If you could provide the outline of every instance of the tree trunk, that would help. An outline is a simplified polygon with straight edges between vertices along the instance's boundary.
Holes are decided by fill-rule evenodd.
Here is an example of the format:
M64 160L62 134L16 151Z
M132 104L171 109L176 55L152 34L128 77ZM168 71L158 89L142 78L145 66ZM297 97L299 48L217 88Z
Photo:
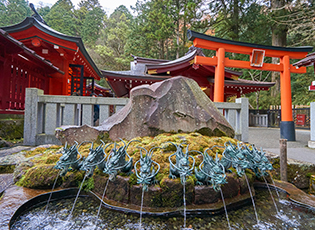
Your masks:
M260 91L256 92L256 109L259 110L259 95Z
M272 45L275 46L280 46L285 47L287 43L286 44L287 36L287 27L276 23L272 25ZM271 96L275 97L275 96L279 94L280 90L280 73L278 72L272 72L272 82L276 82L275 86L271 88ZM283 15L285 14L284 8L283 10L279 10L279 8L281 8L285 5L285 1L283 0L271 0L271 8L274 9L278 9L277 14L278 16ZM272 63L276 64L280 62L281 61L277 58L272 58Z

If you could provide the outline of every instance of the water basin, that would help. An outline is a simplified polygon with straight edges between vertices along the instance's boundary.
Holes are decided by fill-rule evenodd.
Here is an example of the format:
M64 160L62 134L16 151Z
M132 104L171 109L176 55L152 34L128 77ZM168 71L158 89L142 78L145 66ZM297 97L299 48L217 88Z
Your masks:
M44 230L53 229L139 229L139 215L135 214L113 211L102 207L99 219L95 220L99 204L96 200L86 196L78 198L72 218L68 221L68 216L74 201L74 198L55 200L50 203L47 213L43 215L45 209L45 205L35 206L30 210L19 215L9 229L46 229ZM229 210L228 214L231 226L231 229L309 229L315 229L315 210L306 208L291 202L288 198L286 193L281 192L279 198L274 190L272 192L279 210L279 216L277 213L269 193L267 189L257 189L255 200L259 220L261 224L257 225L254 211L252 205L248 204L237 210ZM195 229L228 229L228 225L224 214L220 215L195 215L187 215L186 226ZM169 217L154 217L146 216L142 218L142 229L180 229L183 224L183 216L178 215Z

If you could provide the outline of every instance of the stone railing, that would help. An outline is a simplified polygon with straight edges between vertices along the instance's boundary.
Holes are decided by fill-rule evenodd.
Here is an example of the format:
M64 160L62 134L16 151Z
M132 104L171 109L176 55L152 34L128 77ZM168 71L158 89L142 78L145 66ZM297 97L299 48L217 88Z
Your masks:
M222 112L225 117L229 123L233 128L235 131L235 138L244 142L248 142L249 132L249 105L248 98L237 98L235 103L219 102L215 102L215 104L219 111Z
M268 127L268 114L250 114L249 117L249 124L250 126L261 127Z
M129 99L127 98L92 97L80 96L64 96L44 95L42 90L34 88L26 88L24 123L24 145L36 145L50 143L57 144L61 144L55 136L55 129L63 125L71 125L80 126L85 124L92 126L94 125L93 115L94 111L94 105L99 105L99 120L103 121L109 117L112 114L119 110L126 105Z
M103 121L126 105L129 99L127 98L90 97L72 96L64 96L44 95L42 90L34 88L27 88L26 90L24 124L24 145L55 144L62 144L55 136L55 129L63 125L71 125L80 126L85 124L91 126L95 125L93 119L94 105L99 105L99 120ZM248 139L248 98L240 98L234 103L214 103L217 107L224 115L228 121L235 130L236 135L235 138L246 142Z

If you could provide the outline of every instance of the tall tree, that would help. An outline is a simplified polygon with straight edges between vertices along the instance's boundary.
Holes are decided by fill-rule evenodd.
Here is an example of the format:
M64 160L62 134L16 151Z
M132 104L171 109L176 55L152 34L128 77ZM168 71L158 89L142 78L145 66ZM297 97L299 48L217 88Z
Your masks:
M81 36L84 42L89 46L93 46L100 35L100 31L102 23L103 18L105 14L98 0L82 0L79 4L80 8L76 11L76 15L78 20L78 29Z
M275 46L280 46L285 47L287 44L287 36L288 28L286 25L275 23L274 22L271 28L272 30L272 45ZM288 2L285 0L270 0L271 16L272 17L282 17L286 15L287 11L284 6ZM272 96L276 96L280 91L280 74L277 72L272 72L272 81L277 83L276 84L271 90L271 94ZM280 62L278 58L272 58L272 63L276 64Z
M68 35L77 36L79 35L76 24L76 21L74 15L74 7L71 1L72 0L58 0L51 8L50 12L44 17L44 19L48 25L49 26L57 31Z
M199 0L171 0L171 15L173 19L175 27L176 39L176 58L178 58L182 55L188 51L186 46L187 40L187 29L188 27L199 32L204 32L208 29L209 25L209 19L206 15L209 13L207 8L205 6L205 1Z
M212 23L214 27L216 35L220 37L225 37L234 40L239 40L240 33L243 22L242 21L245 14L246 10L249 5L248 1L236 0L229 1L227 0L211 0L209 4L209 8L211 12L212 18Z
M130 62L131 58L129 54L125 52L125 46L130 33L130 19L127 19L126 14L127 14L129 18L131 14L125 7L119 6L109 18L105 15L103 23L103 27L100 38L97 40L94 52L92 56L94 56L97 64L101 69L116 70L127 70L130 66Z
M40 2L39 7L36 8L36 9L40 16L41 15L44 19L46 16L50 11L50 7L48 6L44 6L42 2Z
M28 7L28 2L24 0L0 0L0 26L6 26L16 24L24 20L26 16L31 16L31 10L29 6Z

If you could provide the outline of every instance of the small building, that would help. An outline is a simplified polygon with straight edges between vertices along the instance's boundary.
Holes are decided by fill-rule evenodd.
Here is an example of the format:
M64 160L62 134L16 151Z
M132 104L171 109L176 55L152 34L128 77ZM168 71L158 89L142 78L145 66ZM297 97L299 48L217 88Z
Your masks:
M48 91L49 79L52 74L59 74L63 76L64 72L47 60L38 54L33 50L28 48L21 42L15 39L2 29L0 29L0 113L11 113L18 114L24 112L25 88L34 87Z
M129 96L130 90L138 85L149 84L165 80L172 77L181 75L195 80L204 92L208 95L211 100L213 100L215 67L213 66L201 65L195 64L195 56L204 56L201 49L192 46L186 54L182 57L172 61L166 60L144 58L140 57L134 56L134 60L131 64L131 69L128 71L116 71L100 70L113 90L118 97ZM240 79L242 73L225 68L225 80L224 84L225 90L225 100L231 96L235 96L239 97L243 94L263 90L268 90L275 83L266 82L262 82Z
M13 95L15 91L21 93L17 93L20 101L21 105L18 109L23 111L24 91L26 87L35 87L44 90L44 94L55 95L70 95L79 88L81 95L86 95L90 92L85 87L96 80L100 80L102 75L87 52L81 38L66 35L54 30L39 20L32 16L17 24L0 28L2 30L0 44L0 51L2 63L5 63L6 72L1 71L1 91L6 95ZM23 83L19 78L21 74L31 73L36 83L30 84ZM11 110L7 103L12 103L15 99L11 97L10 99L6 98L6 102L2 102L1 110ZM9 82L13 82L13 86L8 87ZM13 71L19 72L13 76ZM14 47L19 47L20 51ZM25 56L28 51L30 54ZM20 66L23 61L24 64Z

